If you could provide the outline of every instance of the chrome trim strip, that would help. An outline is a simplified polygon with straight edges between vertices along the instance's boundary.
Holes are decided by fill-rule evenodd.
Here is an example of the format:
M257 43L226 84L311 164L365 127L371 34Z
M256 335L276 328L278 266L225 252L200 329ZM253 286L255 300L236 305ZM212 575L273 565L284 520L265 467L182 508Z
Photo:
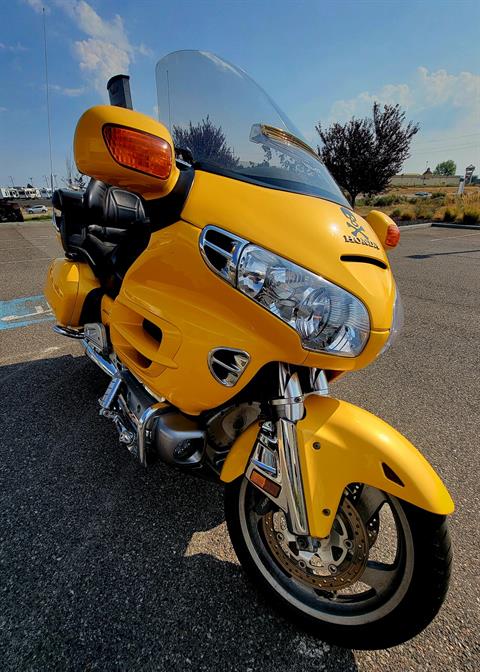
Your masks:
M200 251L205 262L210 269L216 274L230 284L234 285L236 281L236 274L239 257L244 247L250 242L227 231L213 225L207 225L202 231L200 235L199 242ZM212 231L216 232L230 239L232 243L232 253L225 250L214 243L208 240L208 233ZM227 261L227 266L224 272L221 271L212 264L208 258L206 250L211 249L224 257Z
M53 325L53 331L58 334L71 338L78 339L84 339L84 332L82 328L78 328L78 329L70 327L66 327L59 325Z
M277 475L277 470L275 467L268 465L265 463L257 459L253 458L251 459L252 463L257 467L268 474Z
M82 343L85 350L85 354L96 364L108 375L113 378L118 372L117 367L111 362L107 360L101 355L83 338Z
M248 352L239 349L227 347L219 347L211 350L208 354L207 361L210 372L217 382L227 387L234 387L244 372L250 362L250 356ZM231 352L242 357L246 360L244 365L234 366L225 363L220 359L215 356L218 351L226 351ZM228 382L218 377L213 368L213 364L216 364L235 376L235 380L232 382Z
M138 447L138 457L141 464L145 467L147 466L147 446L151 437L150 432L152 424L156 417L161 414L161 412L165 410L165 403L160 402L147 408L138 420L137 425Z

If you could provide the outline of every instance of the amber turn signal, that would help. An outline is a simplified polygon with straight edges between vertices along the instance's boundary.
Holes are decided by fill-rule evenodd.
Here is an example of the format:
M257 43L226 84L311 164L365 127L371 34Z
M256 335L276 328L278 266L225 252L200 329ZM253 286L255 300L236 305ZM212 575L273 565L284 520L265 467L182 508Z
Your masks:
M120 165L160 179L165 180L169 177L172 169L172 150L168 142L152 134L117 125L105 124L103 128L103 136L108 149L114 160Z
M397 246L400 240L400 230L397 224L391 222L388 226L384 244L386 247L393 248Z
M280 485L272 481L261 474L255 470L251 472L250 478L251 482L258 486L258 487L266 492L276 498L279 494L281 489Z

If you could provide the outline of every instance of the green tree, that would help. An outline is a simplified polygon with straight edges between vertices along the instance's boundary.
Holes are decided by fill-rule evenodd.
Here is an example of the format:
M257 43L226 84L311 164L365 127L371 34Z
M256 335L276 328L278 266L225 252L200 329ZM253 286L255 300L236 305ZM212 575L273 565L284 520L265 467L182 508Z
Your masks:
M456 163L452 160L447 160L440 163L438 163L434 170L434 175L450 176L454 176L456 173Z
M403 163L408 158L411 140L419 129L419 125L412 122L406 123L405 114L398 105L386 105L381 109L380 104L376 101L373 106L372 117L361 119L353 118L345 124L335 123L324 129L320 123L315 127L323 143L318 149L319 156L338 183L348 194L353 207L358 193L370 195L386 190L391 178L400 171Z

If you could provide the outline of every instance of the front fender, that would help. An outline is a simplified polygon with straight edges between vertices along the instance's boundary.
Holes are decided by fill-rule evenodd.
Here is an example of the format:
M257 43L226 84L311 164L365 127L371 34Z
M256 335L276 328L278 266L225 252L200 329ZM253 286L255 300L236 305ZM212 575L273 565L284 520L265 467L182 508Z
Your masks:
M363 483L377 488L433 513L445 515L453 512L454 504L446 488L437 474L420 452L404 437L387 423L370 413L347 402L328 397L310 396L305 400L306 416L297 425L300 462L310 534L316 537L328 537L344 488L351 483ZM221 480L230 482L245 472L258 429L254 424L235 442L222 469Z

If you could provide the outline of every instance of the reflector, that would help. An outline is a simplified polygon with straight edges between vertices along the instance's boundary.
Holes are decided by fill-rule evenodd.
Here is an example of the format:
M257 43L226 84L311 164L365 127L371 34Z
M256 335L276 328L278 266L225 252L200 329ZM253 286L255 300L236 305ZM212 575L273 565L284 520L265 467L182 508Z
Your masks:
M272 481L261 474L255 470L251 473L250 477L250 481L266 492L270 494L274 497L278 497L281 489L280 485Z
M107 124L103 126L103 135L106 145L115 161L123 166L163 180L169 177L172 167L172 149L167 141L157 136L130 128Z
M385 241L385 246L393 248L397 246L399 242L400 238L400 231L399 227L394 222L388 225Z

